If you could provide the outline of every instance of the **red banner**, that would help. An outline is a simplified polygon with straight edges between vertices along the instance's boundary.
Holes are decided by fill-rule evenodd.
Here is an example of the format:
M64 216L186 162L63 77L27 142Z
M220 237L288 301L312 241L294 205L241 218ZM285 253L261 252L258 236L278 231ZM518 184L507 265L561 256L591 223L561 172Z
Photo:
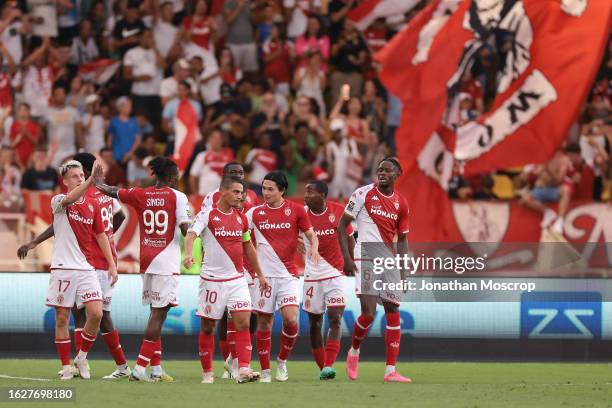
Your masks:
M401 124L396 137L398 155L405 168L405 176L399 184L411 207L413 238L419 241L445 239L448 233L441 222L447 202L443 193L454 167L458 162L466 175L531 163L542 163L549 158L566 138L568 128L575 119L595 76L608 36L612 6L610 1L536 0L463 1L455 0L437 0L425 9L375 57L383 63L381 79L391 92L402 100L404 107ZM489 110L475 118L462 118L460 109L461 97L477 64L486 77L480 79L491 99Z

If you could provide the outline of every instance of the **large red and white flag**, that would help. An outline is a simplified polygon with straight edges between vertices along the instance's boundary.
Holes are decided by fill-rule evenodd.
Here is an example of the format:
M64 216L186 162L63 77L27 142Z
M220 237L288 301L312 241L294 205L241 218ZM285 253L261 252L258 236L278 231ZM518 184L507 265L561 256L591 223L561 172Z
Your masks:
M180 100L178 106L176 116L174 123L175 139L173 158L177 165L181 173L185 170L193 153L197 141L201 139L198 123L198 116L196 111L189 100Z
M82 79L94 82L99 85L103 85L116 73L120 66L121 62L111 59L99 59L79 66L78 73Z
M358 30L363 31L367 29L370 24L379 18L401 15L410 10L418 4L420 0L365 0L356 7L350 10L347 15L348 19L352 21Z
M435 240L444 238L444 232L437 229L440 208L448 204L445 191L454 165L460 163L466 176L529 163L540 163L548 160L566 139L568 129L575 120L591 86L602 57L610 27L612 2L592 0L437 0L420 12L376 57L382 64L381 79L391 93L399 97L404 107L401 123L396 135L398 154L406 171L400 187L412 205L411 235L416 240ZM465 80L476 64L482 66L488 64L487 78L489 87L494 92L488 110L474 119L458 121L452 110L458 103Z

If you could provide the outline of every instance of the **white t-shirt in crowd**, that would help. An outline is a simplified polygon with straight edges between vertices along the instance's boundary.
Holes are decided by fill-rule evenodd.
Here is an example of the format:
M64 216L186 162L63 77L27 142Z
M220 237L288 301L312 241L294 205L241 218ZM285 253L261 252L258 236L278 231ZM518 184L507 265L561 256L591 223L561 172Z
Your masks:
M158 95L160 84L162 77L162 73L157 64L155 53L153 49L145 49L139 46L137 46L127 51L124 57L123 62L125 66L131 66L133 75L135 76L148 75L152 77L152 79L147 81L136 81L132 82L131 93L135 95Z
M321 0L283 0L283 6L286 8L290 8L296 6L287 27L287 36L290 38L296 38L303 34L306 31L307 27L308 18L305 12L310 9L311 3L315 7L321 7Z
M159 20L155 25L153 29L153 34L156 46L158 51L162 57L166 58L175 40L176 36L178 32L178 28L173 25L163 21Z
M16 20L10 23L4 30L0 35L0 42L4 44L15 63L16 64L20 64L23 56L23 51L21 37L21 31L22 25L21 21Z
M58 167L62 160L76 152L76 138L75 125L80 122L80 117L78 111L73 107L67 105L63 107L57 107L53 106L48 108L46 116L47 128L47 133L50 140L56 140L58 144L57 150L52 160L52 166Z
M89 129L87 132L85 127L89 122L92 115L90 113L86 113L81 116L81 121L84 131L84 147L87 152L94 154L98 153L105 145L105 128L104 119L100 114L95 114L91 120L91 124Z
M159 96L162 97L173 98L178 96L178 83L176 79L172 76L162 79L160 86ZM195 82L190 78L185 79L189 83L192 93L197 92Z

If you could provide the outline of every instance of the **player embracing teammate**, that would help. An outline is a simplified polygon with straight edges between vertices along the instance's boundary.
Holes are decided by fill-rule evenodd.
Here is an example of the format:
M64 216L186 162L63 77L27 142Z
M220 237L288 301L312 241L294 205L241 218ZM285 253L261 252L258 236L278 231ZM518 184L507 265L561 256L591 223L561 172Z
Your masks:
M59 194L53 197L51 203L53 215L53 229L56 241L53 249L50 279L46 299L46 305L56 308L55 344L63 367L61 379L66 380L72 379L74 374L70 363L71 343L69 335L69 312L76 303L83 304L86 311L86 320L81 335L82 339L74 363L83 379L90 379L87 355L96 337L103 314L103 294L98 274L94 268L94 257L93 248L98 245L108 265L108 280L112 286L117 282L117 272L111 249L97 203L92 197L86 195L88 189L93 183L94 178L101 175L103 169L98 165L94 166L93 175L86 179L81 163L71 159L60 168L62 179L68 190L68 194Z
M172 160L162 157L156 157L148 164L155 178L155 185L147 188L138 188L122 189L104 184L100 176L96 181L96 187L105 194L133 207L138 214L140 238L140 271L143 275L142 303L150 306L150 316L145 330L144 337L135 367L129 378L132 381L156 381L170 382L174 379L163 371L161 364L162 347L161 340L161 331L169 309L178 305L178 294L181 256L179 241L179 233L185 235L191 221L187 198L185 194L175 189L179 176L178 168ZM151 375L147 376L145 370L151 364Z
M355 288L361 304L361 314L355 323L352 338L352 344L347 357L347 375L352 380L357 379L360 347L374 319L377 302L381 301L385 311L386 323L385 339L386 349L386 368L384 378L384 382L411 382L411 379L401 376L397 371L395 366L400 349L401 331L401 323L399 311L399 295L382 290L377 294L361 294L361 274L372 267L372 260L362 256L364 243L392 244L397 236L397 250L402 255L407 253L408 209L405 199L394 189L396 180L401 173L401 166L395 158L385 158L377 166L377 182L357 189L350 197L338 227L338 238L341 247L345 265L355 271ZM357 224L358 238L354 253L355 262L351 257L347 230L354 219Z

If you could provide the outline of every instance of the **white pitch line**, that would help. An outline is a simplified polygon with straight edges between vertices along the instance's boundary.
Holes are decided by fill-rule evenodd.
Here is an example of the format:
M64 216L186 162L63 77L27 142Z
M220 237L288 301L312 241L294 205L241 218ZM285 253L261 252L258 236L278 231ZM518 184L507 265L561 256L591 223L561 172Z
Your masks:
M11 379L25 380L40 381L52 381L49 379L39 378L21 377L12 376L1 374L0 373L0 378Z

